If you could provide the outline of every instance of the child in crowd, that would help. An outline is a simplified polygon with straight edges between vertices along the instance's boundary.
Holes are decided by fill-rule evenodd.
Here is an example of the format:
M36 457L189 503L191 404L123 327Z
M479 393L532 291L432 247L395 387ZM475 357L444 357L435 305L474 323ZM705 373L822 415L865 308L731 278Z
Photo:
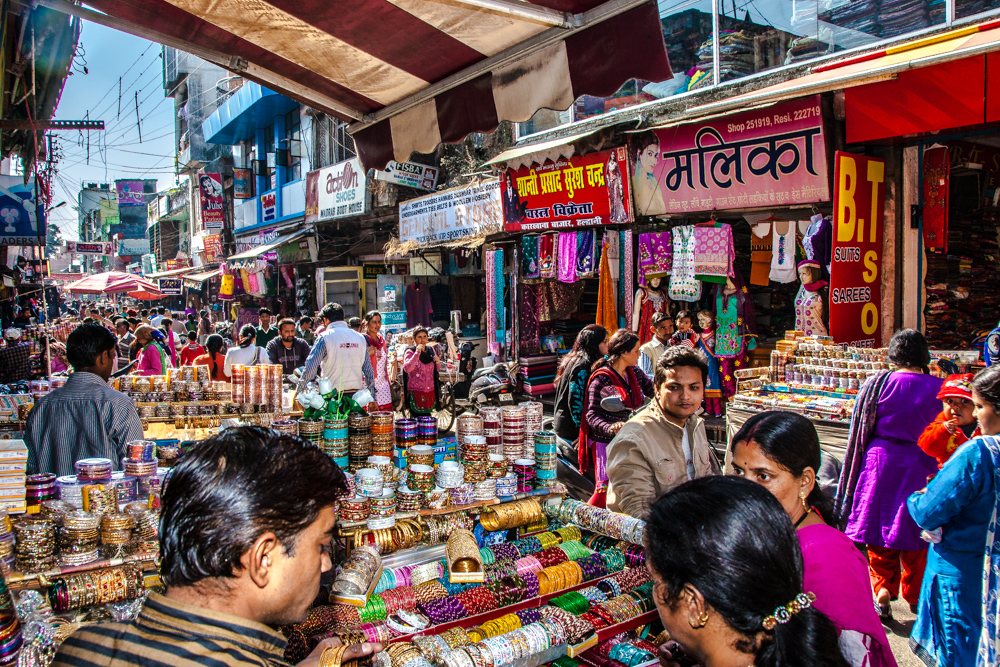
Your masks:
M972 374L948 375L937 396L943 402L943 409L934 422L927 426L918 441L919 447L927 454L936 458L939 470L959 447L968 440L979 435L978 427L971 396L971 388Z
M693 314L689 311L684 310L677 313L676 320L675 319L677 330L670 338L670 345L682 345L695 349L699 337L693 330Z

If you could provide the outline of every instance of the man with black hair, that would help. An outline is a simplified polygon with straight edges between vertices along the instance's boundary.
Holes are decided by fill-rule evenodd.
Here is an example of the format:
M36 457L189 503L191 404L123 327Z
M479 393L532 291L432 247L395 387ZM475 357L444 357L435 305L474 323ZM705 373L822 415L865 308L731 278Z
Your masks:
M707 361L700 351L681 346L671 346L662 353L657 363L653 380L655 391L654 400L625 424L607 447L607 465L609 484L607 507L642 519L653 502L665 492L691 479L721 473L721 468L708 440L704 421L696 415L702 404L708 369Z
M132 343L134 342L135 336L132 332L130 322L124 318L119 318L115 323L118 340L118 368L123 368L129 364L133 357Z
M28 450L27 473L51 472L60 475L74 475L74 462L79 459L97 457L111 459L114 469L119 469L127 442L144 438L142 424L134 404L128 396L107 385L118 354L118 340L105 327L85 323L77 328L67 338L67 357L74 370L63 387L53 390L38 401L27 417L25 439Z
M318 334L315 343L306 360L299 391L305 388L306 384L318 376L332 380L335 389L351 395L365 388L372 389L374 377L365 337L358 332L350 329L344 319L343 307L336 303L328 303L322 310L320 316L327 324L322 334Z
M315 342L316 334L312 331L313 323L312 318L308 316L303 316L299 319L296 333L298 337L305 341L308 345L312 346Z
M303 622L319 591L321 574L332 569L331 544L336 518L336 504L349 488L342 470L321 450L300 439L256 427L231 428L198 444L174 467L161 495L160 543L161 575L167 593L150 593L136 619L130 623L94 624L77 629L61 646L53 662L54 667L128 666L169 665L173 667L285 665L286 639L277 628ZM341 659L345 664L383 650L379 643L351 644ZM317 665L324 650L340 644L338 639L324 639L300 665Z
M652 380L656 364L663 352L670 344L670 339L674 332L674 324L669 314L662 312L657 312L652 315L650 330L652 336L650 340L640 347L639 367Z
M158 307L156 310L154 315L150 317L150 325L155 328L159 328L163 319L165 315L165 307Z
M310 352L310 346L302 339L295 336L296 323L292 318L284 318L278 323L279 337L272 340L265 349L271 364L282 364L284 375L291 375L298 368L304 364Z
M255 346L266 349L269 342L279 336L278 329L271 324L272 313L267 307L261 307L258 313L260 327L255 327L256 331Z

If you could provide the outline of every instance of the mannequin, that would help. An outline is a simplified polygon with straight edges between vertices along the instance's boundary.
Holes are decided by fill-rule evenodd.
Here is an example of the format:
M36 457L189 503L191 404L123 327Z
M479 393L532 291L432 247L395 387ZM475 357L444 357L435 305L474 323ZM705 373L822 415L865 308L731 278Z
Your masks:
M709 310L702 310L697 313L698 325L698 337L695 345L705 356L708 362L708 375L704 391L704 404L706 412L711 415L722 416L722 396L719 369L719 362L715 355L717 326L714 314Z
M717 328L716 332L715 355L719 362L723 398L729 400L736 392L736 381L734 371L745 366L748 351L756 348L756 338L755 313L752 299L742 281L742 276L738 270L734 268L734 278L727 280L726 284L717 286L715 296Z
M669 301L663 291L663 283L661 278L657 277L648 279L646 286L640 286L636 292L631 325L632 331L638 334L641 346L650 340L652 335L650 330L653 314L657 312L668 313L668 305Z
M802 331L807 335L817 335L824 336L828 335L826 304L827 298L827 282L822 279L822 267L819 261L808 259L801 261L798 265L798 273L801 285L795 299L796 329Z

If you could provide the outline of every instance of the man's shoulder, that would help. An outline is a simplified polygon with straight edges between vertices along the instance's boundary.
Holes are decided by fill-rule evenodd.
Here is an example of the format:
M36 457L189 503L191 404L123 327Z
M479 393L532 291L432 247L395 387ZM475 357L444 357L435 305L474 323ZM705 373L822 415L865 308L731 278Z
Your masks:
M147 663L141 652L142 644L136 642L136 627L134 623L98 623L81 627L71 634L61 645L52 663L53 667L72 665L76 667L115 665L138 665Z

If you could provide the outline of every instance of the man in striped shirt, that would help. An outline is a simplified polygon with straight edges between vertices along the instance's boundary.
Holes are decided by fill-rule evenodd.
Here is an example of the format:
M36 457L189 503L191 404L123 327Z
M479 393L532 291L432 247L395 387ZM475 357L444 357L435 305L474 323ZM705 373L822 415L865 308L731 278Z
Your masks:
M127 442L143 439L142 423L133 402L126 394L116 391L107 384L118 354L118 340L106 328L95 324L85 324L76 328L67 339L67 358L75 371L64 385L41 398L28 415L25 430L25 439L28 450L27 473L51 472L60 475L74 475L74 462L80 459L98 457L111 459L114 469L119 469Z
M283 666L286 640L276 627L302 622L319 591L321 574L331 569L330 546L336 518L335 503L348 487L341 469L318 448L299 439L256 427L230 428L196 446L173 468L162 492L160 530L161 576L167 587L166 595L151 593L134 622L91 625L80 628L61 645L52 667L143 666L196 667ZM366 643L349 646L342 659L344 663L382 651L378 643ZM323 651L338 644L336 639L325 639L299 666L316 667Z

